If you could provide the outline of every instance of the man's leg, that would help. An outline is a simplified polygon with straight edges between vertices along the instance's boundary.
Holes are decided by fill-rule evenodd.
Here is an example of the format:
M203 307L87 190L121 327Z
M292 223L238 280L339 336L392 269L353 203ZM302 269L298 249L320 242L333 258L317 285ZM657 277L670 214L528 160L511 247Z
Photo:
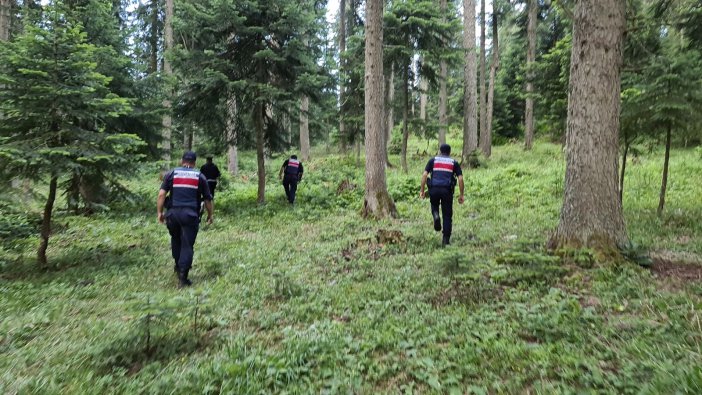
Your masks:
M179 276L181 285L189 285L191 284L188 278L188 274L192 266L194 251L194 245L199 228L199 224L196 213L194 212L183 211L180 216L181 222L181 245L179 261L178 260Z
M434 228L437 232L441 230L441 220L439 214L440 195L438 194L436 190L433 193L431 189L429 192L432 217L433 217Z
M179 272L178 263L180 258L181 248L181 228L179 223L180 222L176 221L174 214L167 217L166 223L169 233L171 237L171 246L172 256L174 260L174 272Z
M294 203L296 195L297 185L297 181L295 180L291 180L290 183L290 193L289 200L291 204Z
M284 176L283 181L283 186L285 190L287 200L290 201L290 183L287 177L288 176Z
M217 185L217 182L208 182L208 186L210 190L210 192L213 198L214 198L215 194L215 190Z
M442 195L441 202L442 214L444 219L443 230L443 244L445 245L450 244L450 239L452 232L452 218L453 212L452 208L453 202L453 195L451 191L447 191Z

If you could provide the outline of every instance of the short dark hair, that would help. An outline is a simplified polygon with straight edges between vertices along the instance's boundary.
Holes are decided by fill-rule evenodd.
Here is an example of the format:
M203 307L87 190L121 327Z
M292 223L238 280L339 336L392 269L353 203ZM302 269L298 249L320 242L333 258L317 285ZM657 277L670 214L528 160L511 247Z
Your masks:
M291 155L292 160L293 159L297 159L297 156L295 155Z
M440 153L445 154L449 154L451 153L451 149L450 145L446 144L441 144L440 148L439 149Z

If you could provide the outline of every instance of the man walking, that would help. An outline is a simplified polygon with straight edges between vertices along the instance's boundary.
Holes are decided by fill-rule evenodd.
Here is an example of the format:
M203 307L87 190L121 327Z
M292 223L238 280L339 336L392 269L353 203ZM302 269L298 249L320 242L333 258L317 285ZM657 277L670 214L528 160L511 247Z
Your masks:
M206 157L206 163L200 168L200 172L205 176L211 194L214 199L215 194L215 190L218 182L218 179L221 175L221 173L217 166L213 162L213 157L210 155Z
M283 181L283 185L288 200L290 204L294 204L298 182L302 179L304 169L302 163L298 160L296 155L292 155L289 159L285 160L279 172L279 176Z
M212 197L205 176L195 169L196 155L193 151L188 151L183 154L181 166L174 169L166 174L162 183L157 200L157 209L158 221L167 225L171 239L172 256L175 262L174 270L178 273L180 287L190 286L192 282L187 278L192 265L194 251L193 249L200 222L198 213L201 201L203 200L207 211L207 223L211 224L213 220L213 210ZM164 214L164 205L169 210ZM168 203L166 203L168 193Z
M450 157L451 147L447 144L440 145L440 155L429 160L422 175L421 183L420 198L425 198L425 185L427 185L427 177L431 175L429 182L429 191L431 210L434 222L434 228L437 232L442 230L441 217L439 214L439 206L441 206L441 213L443 216L443 231L442 246L449 245L452 231L453 195L457 179L459 187L459 196L458 200L459 204L463 204L464 200L464 182L461 168L458 162Z

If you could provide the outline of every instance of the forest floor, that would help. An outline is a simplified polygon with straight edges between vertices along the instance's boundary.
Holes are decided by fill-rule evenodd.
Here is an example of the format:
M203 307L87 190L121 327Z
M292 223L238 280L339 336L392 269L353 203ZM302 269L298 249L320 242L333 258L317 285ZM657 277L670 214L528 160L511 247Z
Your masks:
M85 218L58 211L49 251L54 270L38 271L34 259L36 237L16 238L0 247L0 393L232 393L558 393L587 392L620 393L702 393L702 181L702 159L699 150L673 150L666 210L661 220L656 216L662 161L660 150L637 157L628 166L624 205L630 238L653 258L649 268L633 262L605 262L589 250L545 251L543 247L557 223L562 199L564 163L561 147L542 142L527 154L517 145L498 146L484 168L465 170L466 204L455 204L453 245L442 250L440 233L433 231L428 201L418 199L420 176L428 156L411 149L409 175L390 168L387 182L400 214L397 220L371 221L360 218L364 173L353 157L325 154L322 146L305 166L305 180L300 184L297 205L290 207L275 176L283 158L270 162L266 205L257 206L254 154L243 153L240 177L224 179L217 192L215 224L200 228L190 289L179 289L172 268L167 230L156 222L155 199L159 184L156 165L145 165L141 174L125 183L136 195L111 211Z

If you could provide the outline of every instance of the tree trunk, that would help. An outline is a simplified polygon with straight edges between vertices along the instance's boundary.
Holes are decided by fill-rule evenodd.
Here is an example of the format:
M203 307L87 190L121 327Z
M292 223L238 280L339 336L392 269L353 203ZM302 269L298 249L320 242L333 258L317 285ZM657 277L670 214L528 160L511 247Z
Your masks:
M385 131L384 141L386 165L392 167L391 162L390 164L388 151L392 136L392 132L394 127L394 95L395 91L394 86L394 64L391 64L390 71L387 80L387 84L385 89L386 99L385 103L387 119L387 123Z
M46 269L48 261L46 254L47 249L51 232L51 226L52 212L56 196L58 176L52 176L49 186L49 192L45 206L42 221L40 236L40 242L37 255L39 266Z
M258 190L257 201L260 205L265 203L265 186L266 182L265 177L265 163L264 140L264 106L257 102L254 106L253 119L256 135L257 161Z
M447 121L447 104L448 100L447 87L447 83L448 71L446 59L441 59L440 62L439 87L439 98L438 102L439 122L439 130L438 134L439 146L446 143ZM446 23L447 0L440 0L440 8L442 15L442 21Z
M384 0L366 0L365 67L364 79L365 85L364 93L365 101L365 190L364 205L362 211L363 216L381 218L398 216L395 205L387 190L384 158L383 135L384 131L383 112L383 29L382 20Z
M620 122L620 68L622 61L623 34L625 26L625 0L581 0L576 3L574 18L566 138L566 166L564 199L557 231L549 243L550 247L590 247L608 253L616 253L616 248L626 245L628 241L621 205L618 196L618 137Z
M492 37L492 62L490 68L489 85L487 101L487 108L485 133L480 136L482 152L487 159L491 156L492 136L492 126L494 107L494 97L496 73L499 67L499 52L498 29L498 18L497 13L493 10Z
M421 121L426 121L427 116L426 111L427 113L428 95L427 93L428 89L428 82L426 77L420 76L419 86L420 92L420 106L419 117Z
M310 147L309 124L308 120L309 102L309 97L303 96L300 101L300 139L301 159L304 161L308 161L310 157Z
M630 142L625 140L624 150L622 154L622 163L621 174L619 180L619 200L623 207L623 194L626 168L628 152L630 147Z
M0 41L9 41L10 36L11 20L11 12L12 4L11 0L0 0Z
M159 21L159 0L151 0L151 23L149 35L149 66L147 71L150 75L158 71L158 45L159 39L158 35L159 31L158 27Z
M164 51L163 72L167 78L173 74L170 62L168 60L165 54L173 48L173 33L172 24L174 12L174 5L173 0L166 0L164 36ZM170 97L171 93L169 89L168 98L164 100L164 106L166 109L166 115L164 115L162 122L163 129L162 134L162 139L163 159L168 163L171 159L171 149L172 121L171 110L172 106Z
M664 163L662 178L661 188L658 207L657 212L658 217L661 217L663 212L665 201L665 197L667 188L667 184L669 171L669 163L671 143L671 125L668 125L666 136L666 143Z
M231 93L227 101L227 115L225 135L227 136L228 146L228 171L232 176L236 176L238 172L238 154L236 130L237 106L236 98Z
M184 126L183 135L184 150L188 151L192 150L193 145L193 137L194 133L192 129L193 125L189 125L185 127Z
M462 161L466 162L469 156L477 147L478 143L477 120L477 92L476 81L477 75L475 45L475 5L474 0L463 0L464 14L464 20L463 45L465 53L464 76L464 113L463 138Z
M486 23L485 10L485 0L481 0L480 5L480 56L479 63L480 71L479 90L478 88L479 96L479 139L481 143L484 141L486 133L487 114L486 75L486 46L485 27Z
M344 57L346 49L346 0L340 0L339 7L339 88L339 100L340 104L339 113L339 130L340 148L341 152L346 152L348 139L344 119L344 113L343 106L346 99L345 84L345 76L346 70Z
M404 66L403 79L403 92L404 96L403 111L403 134L401 150L401 166L404 173L408 173L407 156L407 147L409 134L408 127L409 96L409 71L408 73L409 66Z
M528 150L532 149L534 134L534 103L533 94L534 90L533 83L534 74L532 69L535 61L536 47L536 28L538 7L537 0L527 0L528 4L527 39L528 43L527 54L527 77L525 111L525 149Z

